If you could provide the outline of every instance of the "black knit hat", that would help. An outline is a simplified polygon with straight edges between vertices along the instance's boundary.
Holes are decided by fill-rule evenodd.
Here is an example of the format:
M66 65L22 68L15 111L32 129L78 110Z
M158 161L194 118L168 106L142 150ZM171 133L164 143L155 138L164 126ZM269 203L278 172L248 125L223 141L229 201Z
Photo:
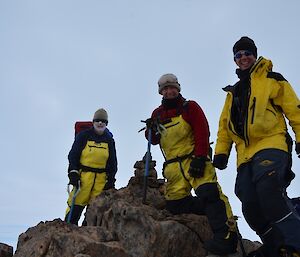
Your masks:
M234 56L238 51L243 50L247 50L253 53L253 54L257 59L257 48L254 42L251 38L244 36L235 43L233 47L233 50Z

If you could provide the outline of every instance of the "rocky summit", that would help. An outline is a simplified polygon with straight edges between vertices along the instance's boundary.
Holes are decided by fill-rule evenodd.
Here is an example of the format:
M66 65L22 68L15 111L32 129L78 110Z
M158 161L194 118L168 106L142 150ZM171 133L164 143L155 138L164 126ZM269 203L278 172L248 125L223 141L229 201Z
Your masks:
M149 173L146 201L143 201L144 192L143 188L145 165L143 161L137 161L134 166L134 176L130 178L128 185L124 188L107 190L92 201L87 210L85 215L86 226L78 226L67 223L59 219L40 223L34 227L30 228L19 236L17 248L14 256L8 247L5 255L1 253L1 257L101 257L194 257L215 256L207 253L203 247L203 242L211 238L212 233L206 217L192 214L174 215L165 210L164 189L164 179L157 179L157 173L155 169L155 161L151 161ZM259 247L260 243L242 239L244 248L247 253ZM229 256L234 257L243 256L240 246L237 253Z

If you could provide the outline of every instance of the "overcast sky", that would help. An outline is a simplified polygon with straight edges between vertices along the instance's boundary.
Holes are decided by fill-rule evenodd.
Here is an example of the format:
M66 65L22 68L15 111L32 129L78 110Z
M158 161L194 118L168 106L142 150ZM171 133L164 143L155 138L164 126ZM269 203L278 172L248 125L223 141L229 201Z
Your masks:
M182 88L183 96L198 102L205 112L210 125L211 141L216 141L219 117L225 98L222 87L236 82L235 65L233 61L232 46L242 36L246 35L254 39L258 48L258 54L273 60L274 71L280 72L291 83L298 95L300 82L299 70L300 50L299 17L300 0L254 0L250 1L236 0L153 0L149 1L139 0L85 0L0 0L0 100L1 119L0 134L1 150L0 194L1 198L0 221L0 242L16 247L19 234L42 221L64 218L67 195L67 156L74 139L74 122L80 120L91 120L94 112L102 106L109 112L109 127L115 138L119 165L116 188L125 187L134 171L133 166L136 160L140 160L146 151L147 143L143 134L137 131L144 125L139 121L149 117L153 109L160 104L161 98L157 91L157 80L162 74L171 72L177 75ZM240 203L234 194L234 185L236 173L235 154L233 150L228 168L223 171L217 171L224 193L228 196L235 214L242 217ZM294 155L294 170L297 176L288 190L290 197L298 196L300 183L300 160ZM242 218L239 222L243 237L253 240L259 239ZM158 147L152 147L152 154L157 163L157 170L160 177L163 159Z

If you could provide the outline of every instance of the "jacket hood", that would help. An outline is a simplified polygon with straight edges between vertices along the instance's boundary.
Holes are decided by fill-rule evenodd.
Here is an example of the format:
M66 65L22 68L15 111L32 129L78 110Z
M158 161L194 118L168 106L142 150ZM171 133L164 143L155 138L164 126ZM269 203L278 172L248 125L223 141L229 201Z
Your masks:
M251 76L260 76L265 73L272 71L273 66L272 61L265 58L261 56L260 56L256 62L255 63L250 70Z
M261 56L260 56L256 62L254 64L250 70L251 77L253 76L255 77L260 76L271 71L272 71L273 66L272 61ZM231 92L233 91L235 86L238 82L234 85L229 85L223 88L222 89L226 92Z

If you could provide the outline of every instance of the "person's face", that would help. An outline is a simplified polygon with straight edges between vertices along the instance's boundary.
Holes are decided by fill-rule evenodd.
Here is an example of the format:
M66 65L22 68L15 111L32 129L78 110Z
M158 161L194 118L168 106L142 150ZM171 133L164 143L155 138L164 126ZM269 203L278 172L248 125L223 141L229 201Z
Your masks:
M245 70L251 67L256 61L256 57L250 51L246 50L239 50L234 56L235 63L236 63L241 70Z
M163 96L164 99L173 99L177 97L178 97L179 93L179 91L176 87L172 86L165 86L162 90L161 92Z
M104 132L106 128L106 121L102 120L95 119L94 121L93 119L93 126L97 134L102 135Z

